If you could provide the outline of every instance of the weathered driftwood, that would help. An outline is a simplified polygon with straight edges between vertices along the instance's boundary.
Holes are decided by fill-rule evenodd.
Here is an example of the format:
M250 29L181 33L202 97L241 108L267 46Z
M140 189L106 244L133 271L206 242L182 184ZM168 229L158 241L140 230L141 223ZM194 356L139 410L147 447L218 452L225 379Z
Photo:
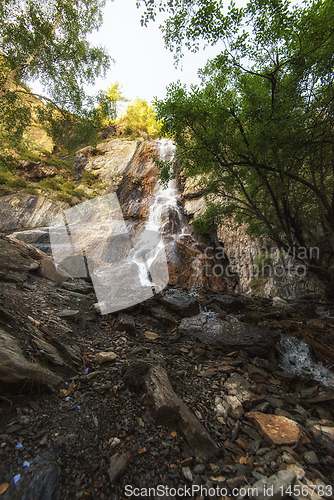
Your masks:
M174 391L171 385L166 372L161 366L152 366L144 376L145 389L147 394L146 400L151 410L153 416L157 424L167 424L175 427L180 434L185 438L193 455L201 458L206 461L217 453L219 449L205 428L177 395Z

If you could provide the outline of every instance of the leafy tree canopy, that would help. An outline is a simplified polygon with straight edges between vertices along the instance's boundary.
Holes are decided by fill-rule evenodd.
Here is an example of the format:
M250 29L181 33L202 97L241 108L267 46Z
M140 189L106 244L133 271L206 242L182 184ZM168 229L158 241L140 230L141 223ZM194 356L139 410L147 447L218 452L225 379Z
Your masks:
M223 39L225 49L201 71L202 84L189 89L179 83L170 85L166 99L157 103L158 117L163 120L163 132L174 135L178 157L183 173L189 176L200 174L208 192L210 218L207 213L203 221L210 225L213 219L218 224L222 216L231 215L239 222L247 222L251 234L268 234L281 248L305 248L305 263L326 283L328 296L334 297L334 188L333 183L334 155L334 92L333 81L334 5L331 0L313 0L292 8L288 0L252 0L245 9L236 9L233 4L224 16L221 3L208 0L172 0L165 4L146 1L146 19L154 17L156 8L165 8L170 14L165 26L165 40L170 49L180 50L183 42L195 50L200 39L213 44ZM319 247L319 254L311 248Z
M157 121L155 109L152 104L148 104L145 99L141 99L137 97L137 98L128 105L126 114L124 118L125 126L125 133L130 134L134 134L138 132L145 132L154 139L159 136L161 129L161 123Z
M5 161L12 148L20 144L25 130L33 118L32 113L39 114L39 120L44 119L49 125L49 132L55 135L66 123L68 132L63 134L65 139L66 135L73 138L73 126L76 122L82 126L97 118L97 113L89 111L91 103L85 96L82 85L93 83L96 77L106 72L110 65L110 58L102 48L91 46L86 37L101 25L104 0L53 0L49 2L42 0L2 0L0 12L0 129L2 148L2 160ZM48 106L40 107L36 106L33 113L29 100L33 94L25 84L38 79L47 91L48 96L42 99Z
M114 122L119 114L119 103L128 102L128 100L123 94L122 85L117 81L108 87L106 91L100 92L99 97L99 109L102 117L103 125L107 125L110 123Z

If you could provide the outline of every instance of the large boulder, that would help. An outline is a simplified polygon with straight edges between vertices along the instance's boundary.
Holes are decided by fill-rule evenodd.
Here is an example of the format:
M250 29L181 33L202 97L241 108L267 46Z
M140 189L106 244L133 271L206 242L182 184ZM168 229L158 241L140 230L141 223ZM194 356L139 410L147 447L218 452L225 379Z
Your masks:
M0 253L1 257L0 280L14 282L21 282L26 280L29 270L39 269L40 262L47 258L42 252L31 245L15 239L16 238L10 238L4 235L0 235Z
M245 323L230 322L219 319L213 316L210 316L205 313L201 313L191 318L184 318L181 322L178 329L179 334L193 338L207 344L221 348L227 351L240 350L244 350L251 355L267 355L270 350L274 347L279 338L279 333L274 331L258 328Z
M26 359L17 339L0 327L0 382L6 386L8 385L24 386L28 389L32 386L56 386L61 382L61 378L47 369L36 363L32 363Z
M17 282L24 281L27 277L29 270L30 263L29 254L27 251L25 252L4 238L0 238L0 251L1 257L0 280Z

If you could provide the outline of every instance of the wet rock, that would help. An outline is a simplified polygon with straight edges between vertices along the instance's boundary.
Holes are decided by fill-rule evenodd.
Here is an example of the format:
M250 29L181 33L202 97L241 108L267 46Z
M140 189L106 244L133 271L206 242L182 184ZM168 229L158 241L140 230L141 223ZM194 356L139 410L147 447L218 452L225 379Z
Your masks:
M221 308L224 311L228 313L233 313L241 311L241 310L245 309L245 304L241 299L228 295L219 295L214 297L213 303L218 304Z
M294 444L299 441L300 431L298 424L296 422L285 417L261 413L259 412L250 412L245 415L259 430L265 439L269 444L284 445Z
M229 352L234 350L243 349L251 355L267 354L275 345L279 337L278 333L270 330L260 329L244 323L232 323L208 316L204 312L191 318L186 318L182 320L177 332L182 335L197 339L204 343L220 348Z
M197 315L199 311L199 304L197 300L193 297L182 291L172 291L168 292L159 298L159 301L168 309L176 313L181 317L189 317Z

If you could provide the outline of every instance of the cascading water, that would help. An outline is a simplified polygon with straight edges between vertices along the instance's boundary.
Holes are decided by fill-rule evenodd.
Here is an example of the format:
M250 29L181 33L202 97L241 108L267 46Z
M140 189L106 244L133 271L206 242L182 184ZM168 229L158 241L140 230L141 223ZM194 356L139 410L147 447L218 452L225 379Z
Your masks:
M150 208L149 215L146 227L147 230L159 232L164 235L173 235L177 237L182 235L189 234L189 229L186 221L178 202L179 194L176 188L175 180L170 180L166 189L158 183L154 201ZM162 139L158 141L159 151L159 155L162 160L169 161L173 161L175 147L172 141L167 139Z
M142 286L154 287L149 270L152 264L163 250L166 239L175 239L183 235L189 235L189 229L186 220L178 203L179 194L175 185L175 180L171 180L166 188L158 184L154 197L154 201L150 207L148 218L145 228L134 248L131 253L131 260L138 265L139 277ZM175 147L172 141L167 139L162 139L157 141L160 158L166 161L172 161L174 157L174 151Z
M295 373L300 376L314 379L316 381L320 382L324 385L333 389L334 387L334 376L333 372L323 366L322 362L315 362L311 357L309 345L304 341L292 336L283 335L278 347L281 357L281 367L287 371Z

